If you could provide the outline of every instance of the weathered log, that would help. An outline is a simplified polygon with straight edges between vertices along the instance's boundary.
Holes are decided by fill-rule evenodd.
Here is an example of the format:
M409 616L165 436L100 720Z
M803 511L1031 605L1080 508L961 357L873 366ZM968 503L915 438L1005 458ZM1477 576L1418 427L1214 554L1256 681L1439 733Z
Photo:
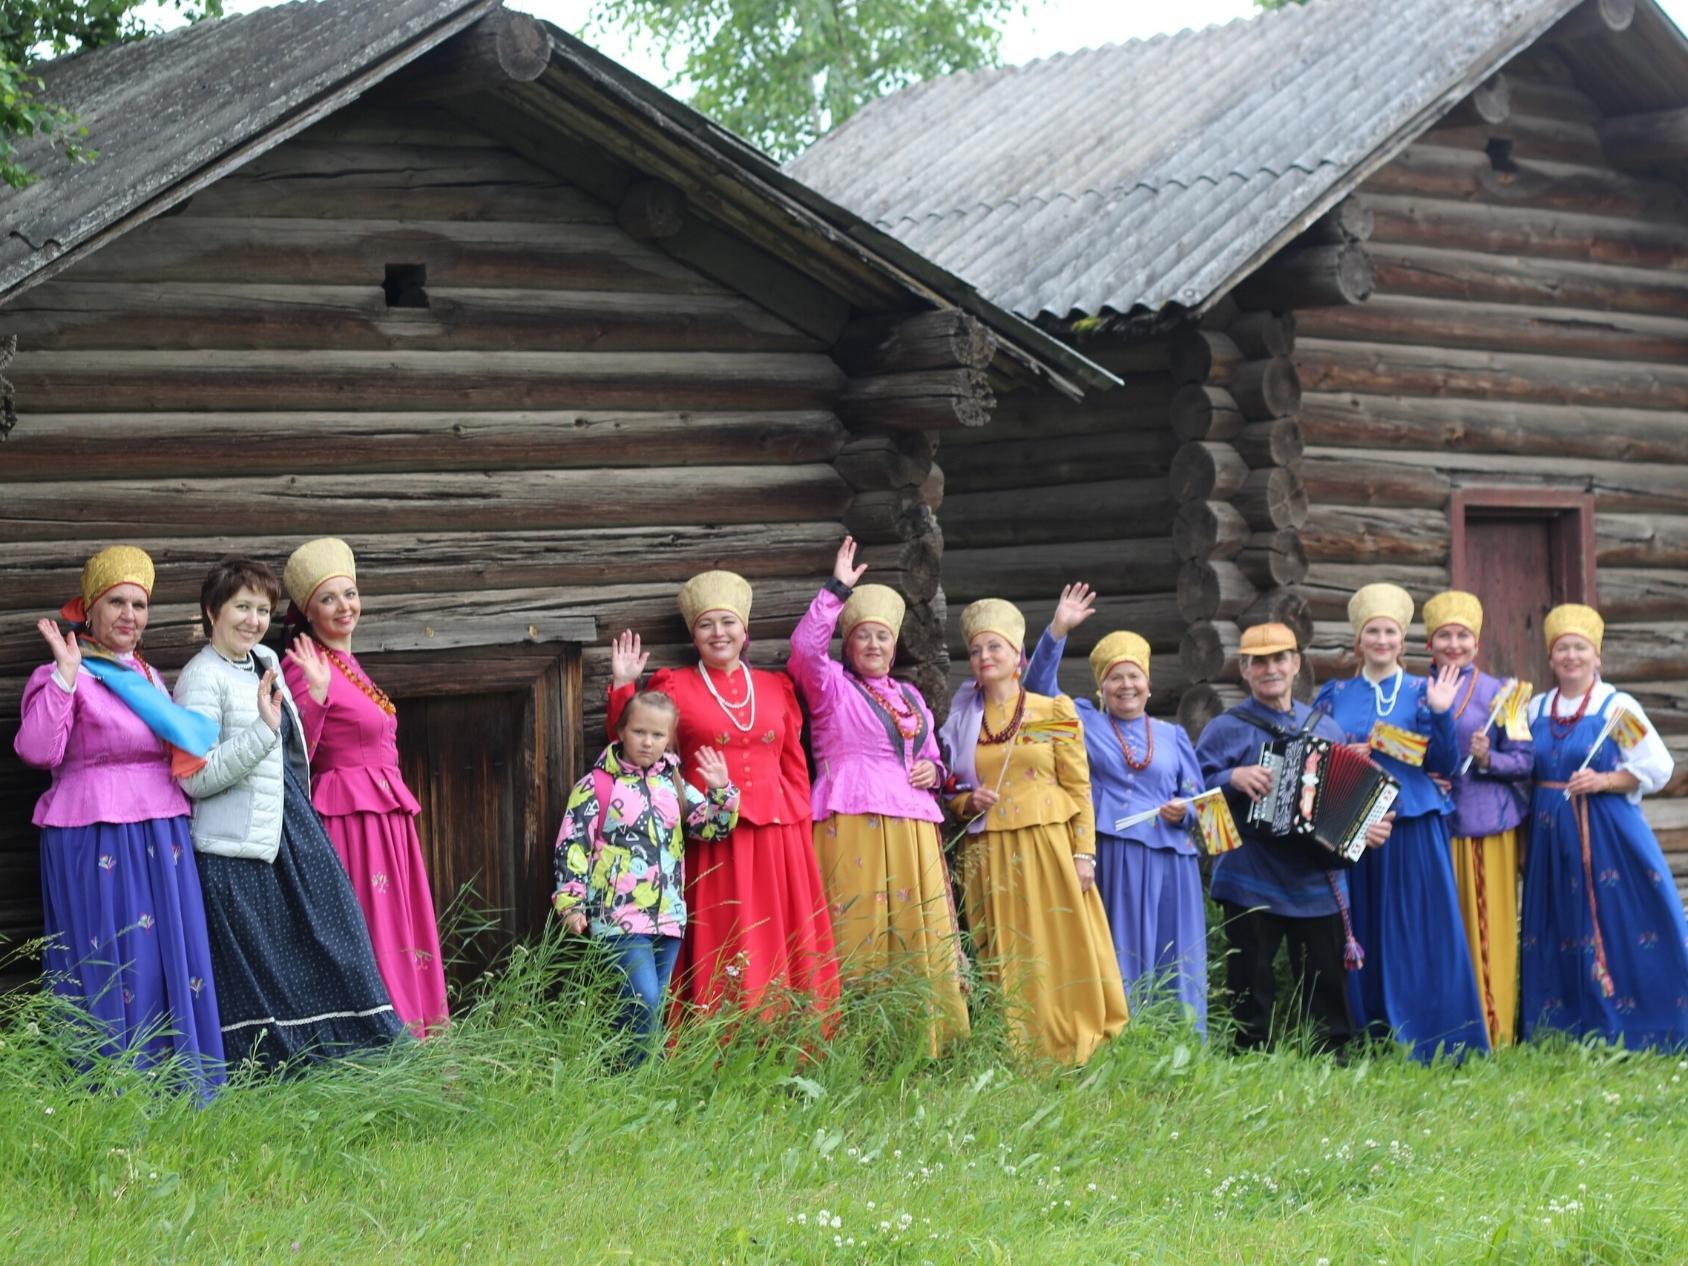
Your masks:
M1323 503L1311 509L1300 535L1311 564L1325 561L1421 563L1448 566L1450 534L1445 511L1389 509Z
M829 411L756 413L661 413L601 411L246 413L31 414L5 445L5 477L17 481L58 480L73 470L81 479L210 476L229 469L229 453L239 451L242 475L540 469L646 466L655 458L674 464L790 464L833 460L848 435Z
M1675 736L1688 735L1688 682L1677 680L1651 682L1627 681L1622 688L1633 695L1642 706L1654 728L1662 735Z
M1168 368L1170 356L1170 340L1164 337L1136 338L1129 341L1120 341L1114 337L1068 340L1075 342L1086 357L1123 378L1145 375L1163 375Z
M1561 357L1443 348L1425 348L1305 338L1300 341L1297 358L1308 389L1321 392L1349 391L1377 395L1470 396L1480 399L1509 399L1555 404L1638 407L1680 411L1688 408L1688 366L1636 362L1574 361Z
M1678 317L1688 315L1688 277L1644 268L1576 264L1576 262L1393 245L1374 246L1381 288L1388 292L1448 300L1552 306L1557 302L1570 309L1613 310Z
M931 473L930 447L918 436L913 444L900 434L865 434L851 437L837 453L833 463L846 481L857 490L886 490L921 486Z
M1297 589L1283 588L1264 591L1251 606L1237 616L1236 623L1240 629L1247 629L1261 623L1274 622L1285 625L1294 632L1299 645L1306 645L1313 632L1314 624L1311 611L1306 599Z
M1177 556L1182 559L1227 559L1236 555L1248 541L1250 529L1240 512L1230 504L1221 502L1188 502L1179 507L1172 524L1172 543Z
M163 357L147 352L39 352L20 359L11 372L21 406L45 412L74 413L190 410L293 409L468 410L595 409L829 408L844 380L829 358L811 353L720 353L365 352L273 351L255 352L186 352Z
M1146 639L1154 650L1171 653L1177 649L1186 624L1177 613L1175 593L1099 597L1094 615L1070 634L1067 640L1066 655L1068 659L1085 657L1101 638L1116 630L1129 630ZM1045 628L1059 590L1042 601L1028 600L1021 609L1027 621L1028 654ZM966 649L961 634L961 618L965 603L953 600L949 603L947 643L952 655L965 659ZM1094 692L1093 680L1089 691Z
M852 376L861 376L956 368L987 369L997 349L997 339L982 323L958 309L938 309L919 313L855 318L847 326L833 350L834 359Z
M429 286L638 291L665 293L721 293L725 288L647 244L632 241L618 226L581 223L560 234L553 225L498 222L372 220L366 221L249 217L230 219L194 215L154 219L129 231L119 249L98 251L77 265L77 281L227 283L232 276L250 284L381 285L387 263L414 263L426 266Z
M1557 259L1590 266L1608 265L1638 269L1679 270L1688 267L1688 226L1671 220L1634 219L1400 196L1368 195L1378 225L1373 242L1498 255L1530 255L1540 259ZM1385 255L1374 249L1381 278L1384 274Z
M901 489L859 492L842 512L843 521L849 533L865 543L879 544L916 539L933 531L935 523L933 512L925 503L918 488Z
M620 582L630 575L677 585L702 570L728 566L754 581L779 576L824 576L844 529L835 521L560 529L526 526L510 531L444 531L436 521L431 531L344 535L359 559L359 587L367 602L389 593L600 585ZM238 553L270 562L279 569L300 539L291 535L151 537L137 533L123 537L148 552L156 566L155 602L194 603L209 567L222 557ZM56 537L41 541L0 541L0 609L43 614L54 610L76 586L77 557ZM927 573L926 582L935 589L938 545L925 537L906 542L863 548L859 557L877 570Z
M1299 236L1296 243L1296 247L1323 246L1340 246L1369 239L1374 228L1370 207L1361 198L1351 196L1345 198L1323 214ZM1288 354L1287 350L1271 354Z
M1373 291L1375 284L1371 258L1358 242L1291 249L1280 253L1238 287L1236 294L1240 304L1275 309L1297 309L1363 302Z
M1659 567L1688 566L1688 518L1657 515L1596 514L1596 540L1597 558L1601 566L1622 564Z
M1501 129L1486 124L1438 125L1424 136L1425 140L1440 146L1484 153L1493 141L1500 139L1511 143L1509 154L1515 162L1520 155L1528 162L1546 161L1583 166L1604 166L1608 163L1595 131L1596 121L1559 115L1545 116L1527 114L1514 94L1512 112ZM1517 82L1509 72L1509 83Z
M601 470L515 471L492 477L476 471L393 476L374 482L362 475L317 475L305 480L283 477L45 482L12 485L0 507L0 537L11 540L103 540L204 535L207 530L257 524L270 533L317 533L331 525L336 532L438 532L444 522L472 523L477 531L598 527L605 521L605 488L612 488L616 522L628 527L693 522L704 511L713 523L740 523L839 518L851 491L829 463L751 467L717 466L644 470L638 479L625 479Z
M1005 546L980 549L945 547L942 559L944 589L954 601L964 602L987 596L1002 596L1012 600L1033 599L1053 600L1064 584L1081 579L1101 593L1114 595L1171 591L1177 584L1180 562L1169 539L1070 542L1053 550L1043 545ZM5 565L4 547L0 547L0 568Z
M1192 686L1180 696L1176 719L1194 742L1209 723L1230 708L1242 702L1247 696L1247 692L1234 685L1215 685L1205 683Z
M1596 127L1606 154L1612 163L1622 168L1646 168L1655 163L1679 161L1688 153L1688 107L1609 118Z
M7 324L27 351L149 349L157 353L198 349L240 351L331 348L338 351L428 350L659 352L817 350L818 342L749 300L728 294L661 294L636 291L478 289L426 286L427 307L388 307L381 285L251 285L240 283L128 283L57 281L30 290L7 306Z
M1252 534L1243 548L1236 556L1236 564L1256 587L1261 589L1299 585L1308 573L1308 559L1297 531L1289 530L1272 530Z
M994 444L945 445L944 471L957 490L972 492L1093 480L1106 476L1141 478L1166 474L1171 468L1177 440L1163 430L1118 430L1093 435L1052 437L1035 440L1015 440Z
M1236 451L1251 468L1293 465L1300 460L1304 449L1303 429L1294 417L1248 424L1237 436L1233 442Z
M1244 426L1245 420L1235 401L1224 388L1192 383L1181 387L1170 404L1171 431L1182 441L1205 440L1223 441L1234 437Z
M1234 681L1238 679L1237 664L1240 630L1236 624L1228 620L1216 622L1204 620L1191 625L1184 633L1179 649L1180 661L1185 673L1193 682Z
M1233 370L1245 360L1243 352L1228 334L1196 328L1183 331L1172 339L1169 350L1169 372L1173 382L1179 384L1195 384L1213 381L1222 385Z
M1014 389L999 398L988 426L977 430L956 430L945 434L945 446L1108 433L1122 429L1164 431L1174 390L1169 378L1155 378L1147 382L1090 395L1078 403L1050 390Z
M1469 126L1495 127L1507 121L1512 111L1510 84L1506 74L1497 73L1479 85L1438 121L1432 137L1438 129Z
M1368 198L1372 193L1464 200L1639 219L1680 215L1684 194L1661 182L1644 180L1610 169L1514 158L1507 171L1498 170L1486 152L1457 149L1425 143L1412 144L1367 179ZM1380 270L1378 284L1387 288Z
M552 48L550 36L541 23L524 13L498 8L419 59L386 90L389 96L438 101L467 94L498 91L509 86L537 80L549 64Z
M1250 476L1248 465L1233 447L1227 444L1199 441L1191 441L1181 446L1173 457L1168 482L1173 498L1180 503L1192 501L1230 501Z
M1604 311L1576 311L1564 307L1461 302L1413 296L1376 296L1363 306L1310 310L1302 324L1304 334L1315 340L1341 339L1380 344L1401 344L1530 353L1564 357L1679 363L1688 357L1688 319Z
M1309 393L1299 419L1307 443L1325 447L1373 448L1387 435L1390 447L1496 455L1547 451L1562 457L1688 465L1688 441L1677 414L1661 411L1428 397L1378 396L1350 393Z
M1606 461L1566 461L1552 457L1518 457L1481 454L1396 451L1381 457L1360 449L1309 448L1300 467L1309 496L1315 501L1371 499L1375 504L1425 507L1442 505L1455 487L1470 484L1564 487L1569 479L1595 495L1597 507L1604 511L1657 511L1672 515L1688 512L1688 476L1682 467Z
M1302 388L1295 364L1286 356L1270 360L1243 362L1228 376L1227 386L1244 416L1252 420L1267 420L1293 414L1300 407Z
M1552 27L1543 38L1548 43L1574 42L1624 32L1633 24L1636 0L1585 0Z
M1346 619L1348 599L1361 587L1371 582L1386 582L1398 585L1407 591L1421 608L1426 599L1448 588L1448 569L1439 565L1407 564L1385 562L1341 563L1326 561L1309 567L1306 578L1297 588L1306 598L1315 621L1340 621Z
M840 291L823 284L807 273L799 270L759 245L755 233L740 233L690 213L681 229L657 242L661 250L704 276L750 296L797 328L818 337L828 347L834 343L850 317L851 307ZM693 190L692 197L703 198L703 191Z
M685 194L673 185L661 180L641 180L630 186L617 207L616 220L619 226L637 241L657 241L675 236L685 227L687 206Z
M1259 595L1256 587L1233 562L1227 560L1205 561L1190 560L1182 565L1177 582L1177 602L1179 613L1188 621L1205 621L1217 618L1232 619L1253 604Z
M1115 538L1136 539L1163 537L1176 509L1164 478L1104 481L1005 491L948 493L942 518L946 539L961 548Z
M1233 504L1251 529L1257 531L1299 528L1306 522L1309 508L1309 497L1296 470L1289 467L1274 467L1251 471L1233 498Z
M1245 358L1251 360L1265 360L1290 355L1293 350L1294 341L1289 322L1283 315L1269 311L1256 310L1244 313L1226 329L1226 333L1237 346Z
M917 486L921 502L935 513L940 509L945 495L946 480L943 468L935 464L930 467L927 477Z
M1688 609L1688 569L1671 569L1601 567L1598 577L1600 610L1604 618L1616 622L1657 622L1680 618Z
M987 375L975 369L909 371L850 380L837 400L837 411L848 426L907 429L919 431L982 426L989 420L995 403Z

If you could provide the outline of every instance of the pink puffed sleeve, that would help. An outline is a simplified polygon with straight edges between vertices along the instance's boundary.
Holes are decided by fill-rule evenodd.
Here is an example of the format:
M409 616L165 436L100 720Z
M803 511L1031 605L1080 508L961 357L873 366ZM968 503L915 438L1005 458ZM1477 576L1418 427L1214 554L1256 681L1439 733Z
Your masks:
M39 769L55 769L63 760L74 721L74 691L65 689L54 677L54 665L48 664L35 670L28 682L22 699L20 727L14 741L14 751L26 764Z

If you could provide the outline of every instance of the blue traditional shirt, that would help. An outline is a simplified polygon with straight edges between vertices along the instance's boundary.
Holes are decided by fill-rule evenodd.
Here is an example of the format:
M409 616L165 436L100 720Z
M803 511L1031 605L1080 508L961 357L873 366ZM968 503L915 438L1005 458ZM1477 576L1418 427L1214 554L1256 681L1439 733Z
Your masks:
M1276 915L1305 918L1327 916L1339 912L1337 890L1346 902L1346 876L1344 870L1323 868L1303 845L1275 840L1246 821L1251 800L1230 786L1230 771L1259 763L1262 745L1272 737L1245 717L1253 717L1276 733L1292 733L1302 728L1313 709L1295 701L1290 712L1280 712L1251 698L1207 724L1194 749L1207 786L1222 786L1243 842L1240 847L1215 858L1210 890L1213 898L1247 908L1263 908ZM1342 731L1328 716L1320 715L1309 729L1325 738L1341 742Z
M1426 700L1427 680L1402 673L1385 684L1381 694L1391 702L1387 710L1379 703L1379 693L1363 675L1324 683L1313 706L1333 719L1347 742L1366 742L1377 720L1430 739L1423 766L1417 768L1392 756L1373 751L1371 758L1402 785L1394 810L1399 819L1431 814L1452 814L1453 802L1428 776L1431 771L1451 778L1459 763L1451 711L1434 713Z
M1146 846L1192 855L1197 851L1187 830L1194 817L1188 814L1183 824L1173 826L1158 816L1121 832L1114 830L1117 821L1158 807L1175 798L1189 799L1206 787L1192 744L1181 726L1145 716L1129 721L1118 720L1090 700L1080 699L1074 701L1083 730L1089 762L1097 835L1131 840ZM1037 694L1058 694L1057 670L1067 639L1054 637L1045 630L1023 676L1026 689ZM1133 769L1126 760L1121 744L1128 745L1134 758L1141 760L1153 733L1153 756L1145 769Z

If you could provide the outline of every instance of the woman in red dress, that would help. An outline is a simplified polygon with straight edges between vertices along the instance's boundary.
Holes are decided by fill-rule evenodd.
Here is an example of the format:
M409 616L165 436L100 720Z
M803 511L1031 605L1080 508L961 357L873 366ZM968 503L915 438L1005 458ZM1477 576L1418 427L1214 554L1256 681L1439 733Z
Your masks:
M706 1012L729 1008L778 1010L783 994L798 995L820 1012L830 1012L839 995L832 930L811 839L809 777L801 738L803 720L790 677L742 663L752 596L749 583L733 572L711 571L694 576L680 591L678 603L700 657L696 666L658 669L645 686L673 697L680 709L679 744L689 778L700 780L694 753L704 745L718 749L726 758L732 783L741 789L739 826L723 840L687 843L686 894L690 918L676 973L675 997L684 1005ZM613 642L608 724L613 734L648 659L636 635L625 631Z

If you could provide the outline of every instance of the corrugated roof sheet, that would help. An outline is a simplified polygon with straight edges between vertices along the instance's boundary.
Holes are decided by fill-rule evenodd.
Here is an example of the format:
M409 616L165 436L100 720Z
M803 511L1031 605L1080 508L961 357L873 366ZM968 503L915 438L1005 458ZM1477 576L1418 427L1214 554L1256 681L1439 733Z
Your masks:
M1028 318L1199 308L1225 291L1392 152L1570 9L1576 0L1314 0L1225 25L1061 55L1024 66L953 75L877 100L788 166L791 173L964 278L994 300Z

